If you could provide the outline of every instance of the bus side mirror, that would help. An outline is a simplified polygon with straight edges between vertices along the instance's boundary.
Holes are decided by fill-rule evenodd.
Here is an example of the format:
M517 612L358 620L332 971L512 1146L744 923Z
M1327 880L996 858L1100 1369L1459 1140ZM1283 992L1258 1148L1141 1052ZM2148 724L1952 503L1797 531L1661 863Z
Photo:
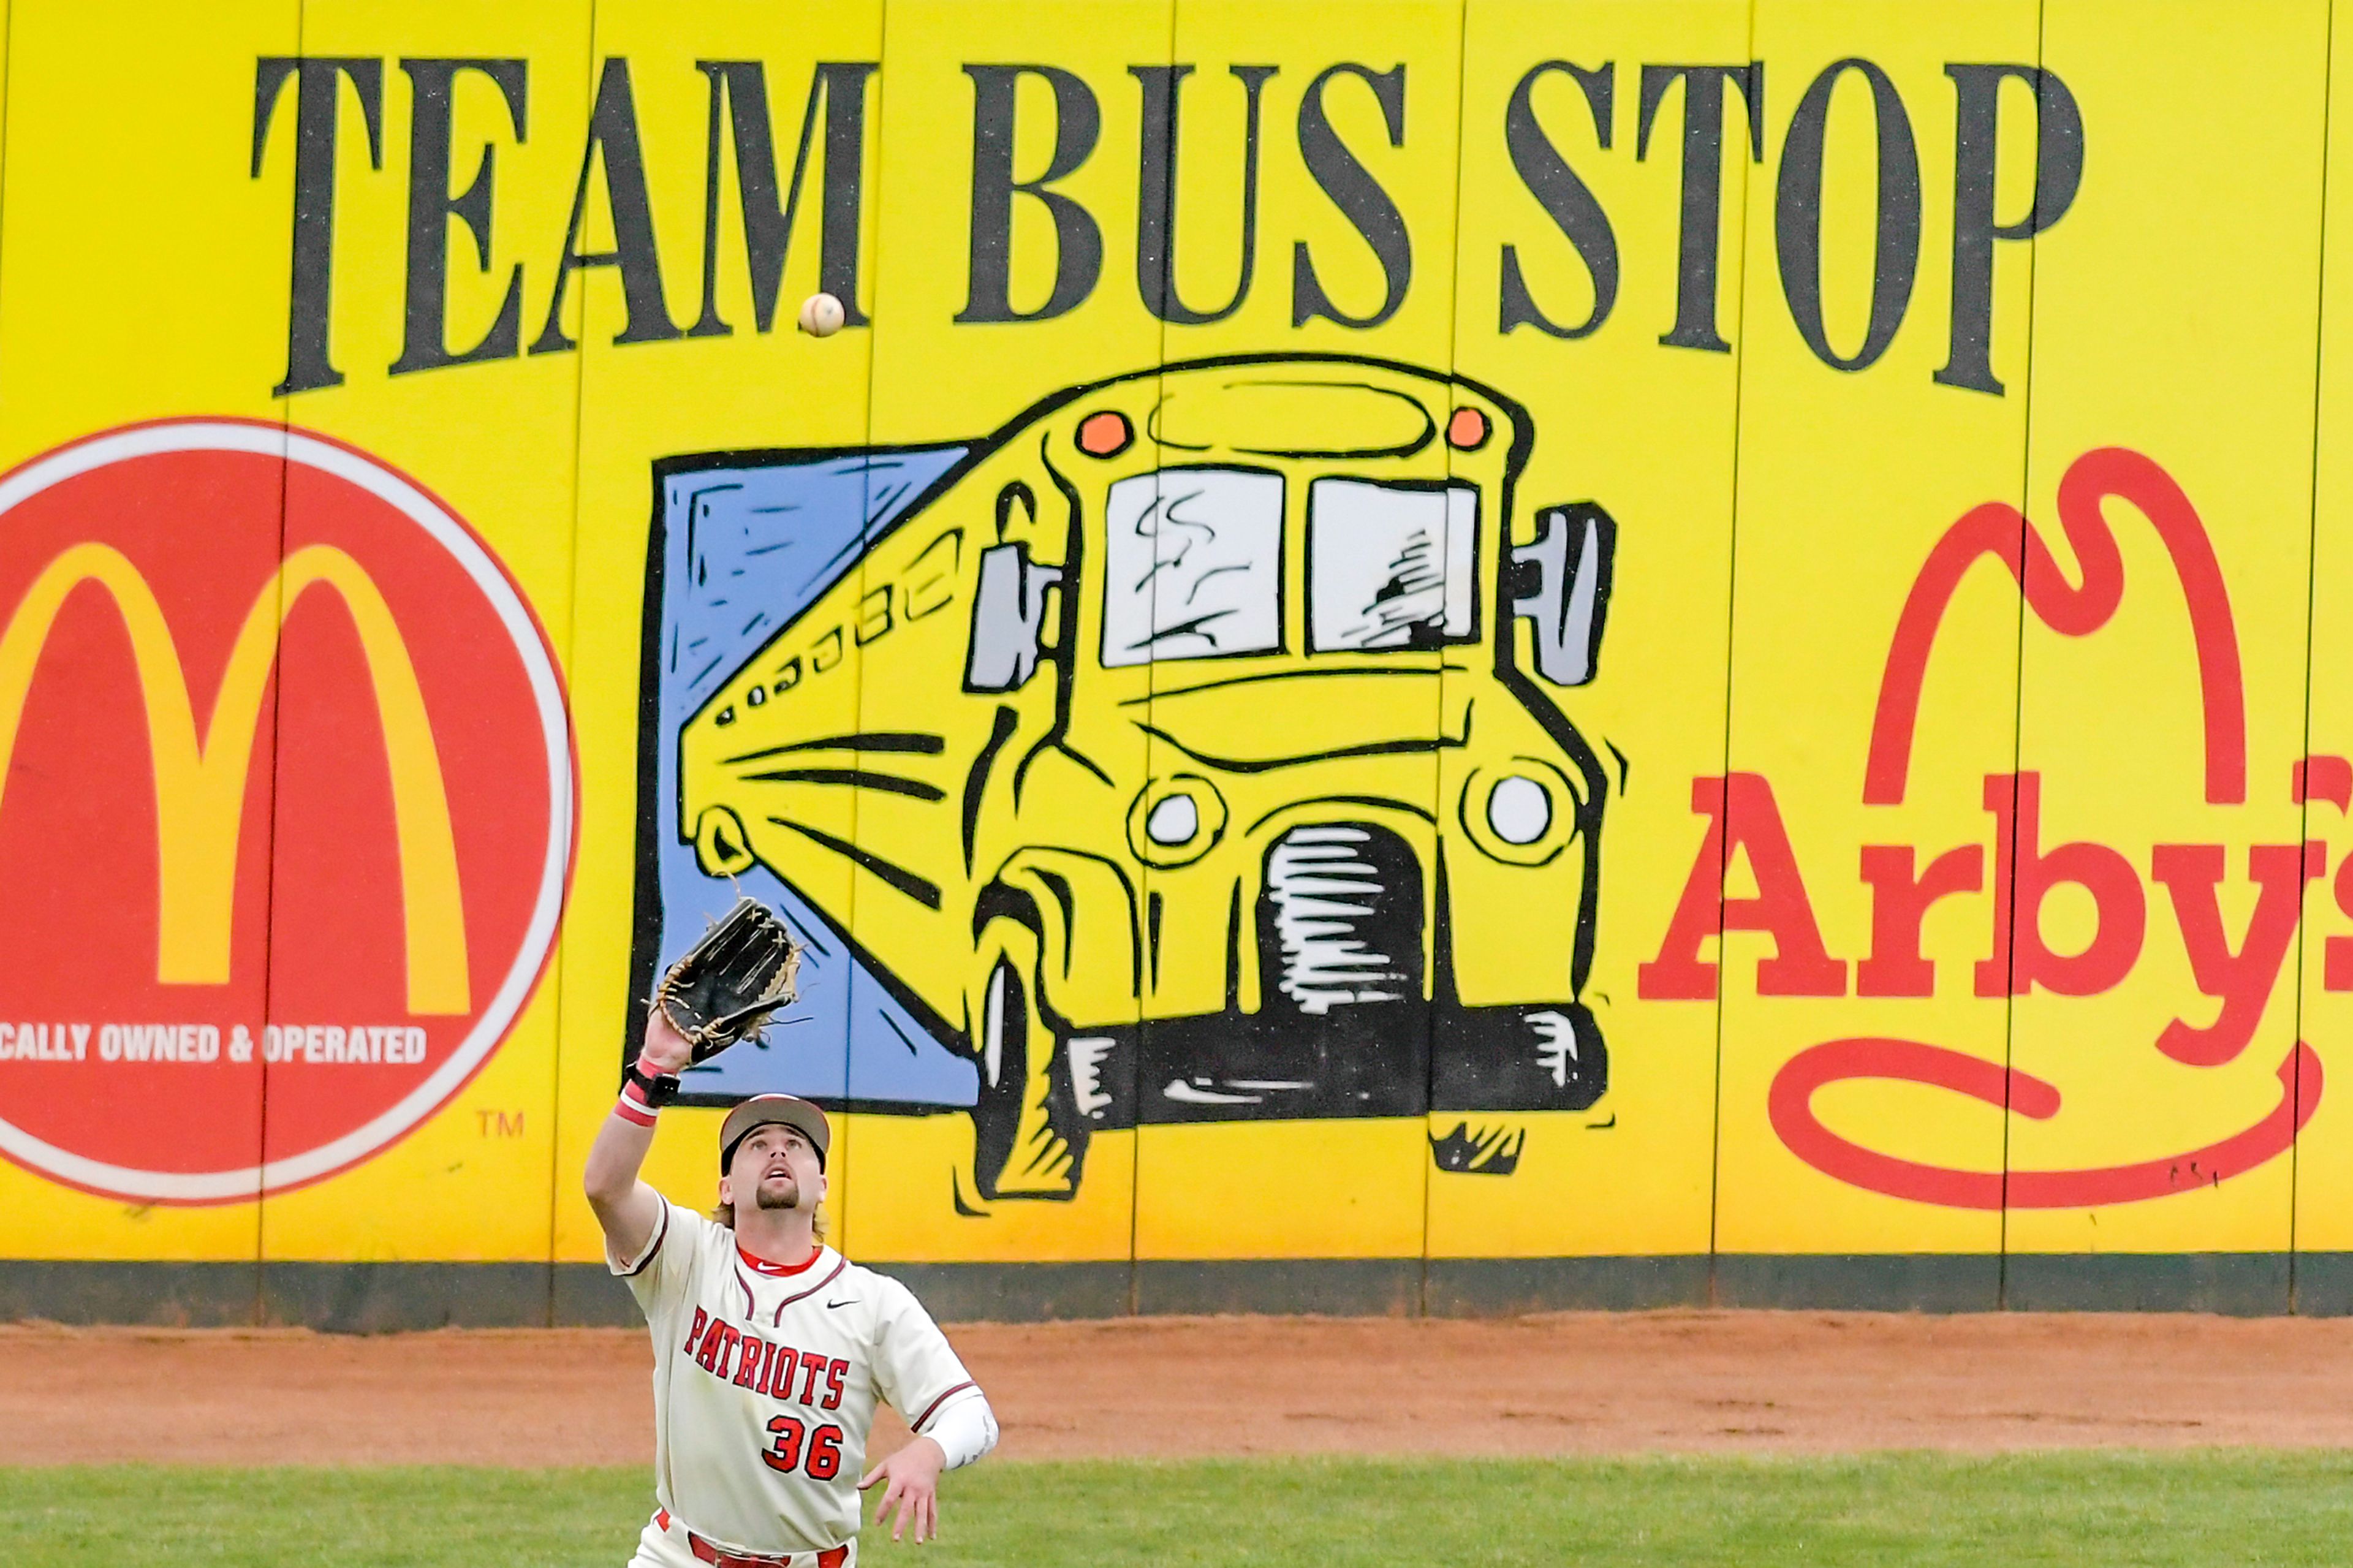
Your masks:
M1589 683L1596 674L1610 586L1616 523L1599 505L1587 501L1546 509L1537 513L1538 536L1533 543L1512 548L1512 559L1517 577L1512 612L1534 623L1536 672L1559 687Z
M1029 680L1039 661L1047 589L1062 582L1062 569L1030 562L1026 543L1006 543L981 551L965 684L967 690L1000 692L1014 690Z

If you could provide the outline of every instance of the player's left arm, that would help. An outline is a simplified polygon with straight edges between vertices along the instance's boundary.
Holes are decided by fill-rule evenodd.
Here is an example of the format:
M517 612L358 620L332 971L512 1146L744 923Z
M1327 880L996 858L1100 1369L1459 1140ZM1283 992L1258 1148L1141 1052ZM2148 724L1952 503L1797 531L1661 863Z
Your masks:
M624 1263L644 1257L661 1223L665 1203L638 1175L654 1137L654 1111L623 1100L607 1118L591 1146L582 1175L585 1193L606 1236L610 1255ZM674 1075L691 1061L691 1048L658 1007L649 1009L639 1067L661 1074Z
M907 1446L877 1465L859 1482L861 1491L882 1484L875 1517L876 1524L893 1515L892 1540L911 1524L918 1544L938 1533L938 1479L946 1470L976 1461L995 1447L999 1430L988 1403L934 1321L909 1292L894 1282L889 1289L891 1300L882 1316L876 1352L877 1383L884 1398L905 1415L916 1436Z

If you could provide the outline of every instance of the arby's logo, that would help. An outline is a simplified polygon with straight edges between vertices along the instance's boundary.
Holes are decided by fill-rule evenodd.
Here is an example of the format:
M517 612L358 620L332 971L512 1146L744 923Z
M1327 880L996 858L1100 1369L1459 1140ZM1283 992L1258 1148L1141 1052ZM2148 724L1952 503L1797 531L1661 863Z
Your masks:
M573 843L574 762L556 665L527 603L481 542L437 499L363 452L273 424L181 419L117 430L57 449L0 479L0 1154L52 1180L137 1202L230 1203L318 1180L387 1149L445 1104L503 1042L544 969L565 898Z
M1983 778L1990 839L1921 858L1913 845L1863 845L1859 860L1873 911L1869 954L1851 966L1826 948L1767 779L1753 773L1693 780L1692 809L1708 818L1707 835L1656 955L1639 968L1640 994L1654 999L1713 999L1718 978L1701 944L1721 930L1765 932L1775 951L1756 965L1759 996L1930 997L1936 972L1921 950L1922 922L1941 898L1989 894L1990 941L1969 977L1976 996L2094 996L2117 988L2141 961L2152 912L2139 868L2121 851L2095 841L2042 842L2043 776L2027 769ZM1893 807L1905 801L1926 669L1957 585L1978 560L1993 558L2017 581L2028 610L2054 633L2084 638L2107 626L2124 597L2123 555L2102 505L2119 501L2153 529L2171 566L2196 655L2204 753L2198 783L2208 806L2240 806L2249 796L2244 679L2230 595L2205 524L2189 497L2160 466L2139 452L2104 447L2078 458L2058 488L2058 519L2081 578L2069 583L2041 531L2013 506L1988 502L1963 514L1929 552L1901 612L1883 668L1863 778L1863 805ZM1851 1185L1913 1201L1970 1209L2081 1207L2158 1198L2228 1180L2285 1153L2322 1099L2320 1058L2299 1039L2276 1065L2277 1103L2250 1124L2193 1148L2156 1151L2147 1159L2081 1168L1970 1170L1919 1162L1846 1138L1815 1114L1815 1093L1842 1081L1882 1080L1928 1086L2041 1121L2061 1114L2065 1086L1959 1049L1914 1039L1870 1035L1831 1039L1800 1050L1779 1068L1767 1093L1767 1115L1784 1146L1812 1167ZM2249 846L2242 862L2256 898L2234 939L2221 892L2234 858L2224 843L2158 843L2147 870L2168 901L2202 1005L2152 1021L2151 1050L2185 1068L2221 1068L2247 1051L2294 949L2306 885L2327 874L2326 846L2316 840ZM2280 782L2297 805L2310 798L2353 809L2353 763L2316 755ZM2046 942L2040 918L2049 894L2068 886L2094 910L2089 941L2072 952ZM2327 940L2324 984L2353 991L2353 937ZM1721 876L1736 856L1745 857L1758 887L1755 898L1723 898ZM2337 904L2353 915L2353 858L2334 883Z

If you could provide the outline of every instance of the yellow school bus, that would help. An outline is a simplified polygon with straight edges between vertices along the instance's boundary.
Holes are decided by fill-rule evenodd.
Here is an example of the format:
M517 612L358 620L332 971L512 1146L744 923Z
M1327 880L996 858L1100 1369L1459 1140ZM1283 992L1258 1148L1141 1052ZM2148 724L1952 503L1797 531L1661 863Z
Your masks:
M1522 508L1514 489L1536 435L1518 405L1467 380L1366 358L1285 355L1180 363L1055 395L972 449L696 710L680 731L678 831L713 876L765 865L806 893L941 1040L977 1067L975 1185L986 1199L1071 1196L1093 1129L1180 1121L1461 1114L1475 1129L1518 1112L1586 1109L1608 1085L1605 1043L1579 995L1591 963L1607 773L1553 695L1592 678L1609 595L1614 523L1594 502ZM1508 1171L1518 1146L1441 1136L1432 1147L1449 1168ZM843 789L855 792L855 834L811 828L839 817Z

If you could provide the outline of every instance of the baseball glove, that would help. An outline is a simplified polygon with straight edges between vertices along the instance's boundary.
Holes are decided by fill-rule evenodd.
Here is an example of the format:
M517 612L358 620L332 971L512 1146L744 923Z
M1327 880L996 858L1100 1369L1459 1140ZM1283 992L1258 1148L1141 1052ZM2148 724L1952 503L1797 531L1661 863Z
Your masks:
M697 1064L747 1037L757 1037L776 1012L797 1000L797 980L802 950L776 914L753 898L740 898L733 908L670 967L656 990L654 1000L672 1026L690 1044Z

